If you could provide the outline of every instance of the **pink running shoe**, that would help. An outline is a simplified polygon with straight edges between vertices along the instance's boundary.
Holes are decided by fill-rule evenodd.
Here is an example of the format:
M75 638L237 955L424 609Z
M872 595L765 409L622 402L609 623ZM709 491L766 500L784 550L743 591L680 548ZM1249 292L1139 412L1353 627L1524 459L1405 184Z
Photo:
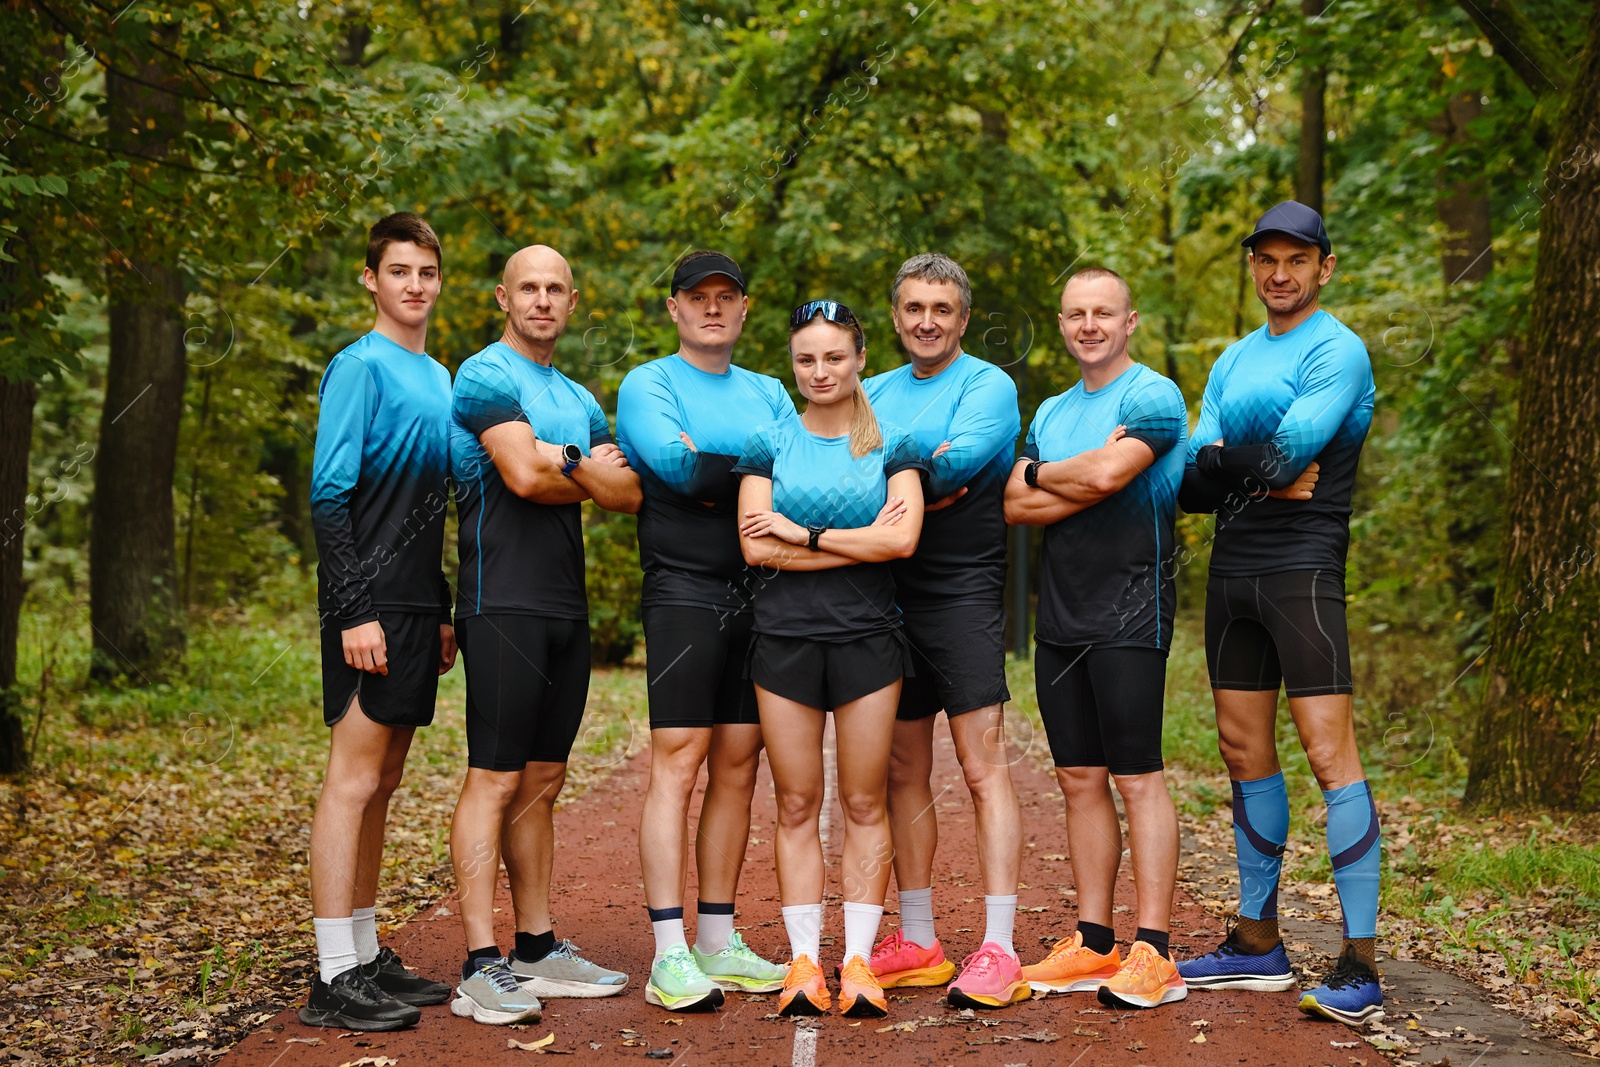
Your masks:
M870 968L882 988L939 986L949 982L956 972L955 966L946 959L942 946L937 939L931 947L925 948L903 937L898 929L881 940L874 949L869 962Z
M992 942L987 942L964 960L960 976L948 987L946 999L954 1007L987 1009L1004 1007L1029 999L1032 994L1031 985L1023 977L1019 958Z

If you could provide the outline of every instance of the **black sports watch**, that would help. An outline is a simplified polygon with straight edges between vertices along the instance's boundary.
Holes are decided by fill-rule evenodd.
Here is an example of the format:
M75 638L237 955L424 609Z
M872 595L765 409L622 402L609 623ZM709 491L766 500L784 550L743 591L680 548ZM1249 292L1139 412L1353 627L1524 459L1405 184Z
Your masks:
M821 534L825 532L827 528L822 526L808 526L808 548L813 551L819 551L819 539Z
M574 469L578 466L583 458L583 453L579 446L573 443L566 443L561 450L564 462L561 471L563 475L570 478Z
M1026 465L1024 469L1024 480L1026 485L1033 488L1038 488L1038 471L1042 464L1041 460L1033 460Z

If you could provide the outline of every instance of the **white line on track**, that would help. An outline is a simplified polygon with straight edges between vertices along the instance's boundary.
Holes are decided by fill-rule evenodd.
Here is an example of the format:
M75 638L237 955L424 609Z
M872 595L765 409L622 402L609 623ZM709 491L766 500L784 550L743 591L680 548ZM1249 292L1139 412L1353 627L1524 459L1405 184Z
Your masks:
M831 822L831 811L836 793L837 768L836 753L836 741L831 714L825 726L824 745L824 799L819 819L819 834L824 855L828 847ZM797 1023L795 1033L791 1061L792 1067L815 1067L816 1059L817 1030L804 1023Z

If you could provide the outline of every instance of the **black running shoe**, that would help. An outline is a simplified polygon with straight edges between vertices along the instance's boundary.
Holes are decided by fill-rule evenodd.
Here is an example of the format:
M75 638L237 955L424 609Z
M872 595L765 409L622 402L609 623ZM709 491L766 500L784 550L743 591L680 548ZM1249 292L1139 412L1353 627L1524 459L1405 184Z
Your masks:
M307 1026L334 1027L355 1031L391 1031L410 1027L420 1020L421 1012L417 1007L399 1002L380 989L359 965L337 975L331 982L324 983L319 976L314 979L307 1005L298 1012L299 1020Z
M401 1003L416 1006L430 1006L446 1003L452 992L450 985L428 979L406 969L399 955L387 947L381 947L374 961L361 966L363 973L375 983L379 989Z

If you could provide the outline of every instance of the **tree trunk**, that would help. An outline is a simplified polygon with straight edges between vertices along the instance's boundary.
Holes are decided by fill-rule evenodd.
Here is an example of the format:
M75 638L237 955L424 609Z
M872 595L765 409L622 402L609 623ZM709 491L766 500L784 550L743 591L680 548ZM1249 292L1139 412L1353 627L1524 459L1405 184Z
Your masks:
M1600 808L1600 553L1600 337L1593 328L1600 311L1600 172L1586 132L1600 105L1600 5L1590 19L1587 48L1575 66L1547 167L1547 197L1542 208L1528 347L1520 380L1519 410L1491 634L1490 659L1465 801L1472 806L1536 806L1593 811Z
M0 378L0 773L14 773L26 767L27 751L20 704L15 695L17 651L20 629L20 612L24 588L22 578L25 529L31 517L27 505L30 445L37 386L33 381L11 382Z
M1324 163L1326 140L1325 97L1327 66L1322 49L1322 34L1319 22L1310 21L1320 17L1324 9L1324 0L1301 0L1301 11L1307 22L1303 39L1307 52L1301 88L1301 102L1302 108L1295 199L1321 213L1323 209Z
M136 221L120 230L120 253L109 262L109 360L91 515L91 619L94 631L91 676L104 681L126 674L145 683L156 681L183 647L175 572L173 482L186 372L183 323L184 283L169 236L174 227L159 220L161 207L134 189L134 208L120 213L119 219ZM109 70L106 75L109 136L116 150L155 161L165 157L173 140L181 134L185 120L182 98L157 86L173 86L173 78L155 62L123 52L116 66L136 72L137 82ZM131 176L140 177L155 167L134 164Z
M1438 177L1437 212L1446 232L1441 252L1444 279L1447 285L1486 280L1493 268L1491 208L1481 165L1481 153L1472 152L1474 136L1468 125L1482 112L1481 95L1475 88L1452 94L1436 125L1444 140L1444 151Z

